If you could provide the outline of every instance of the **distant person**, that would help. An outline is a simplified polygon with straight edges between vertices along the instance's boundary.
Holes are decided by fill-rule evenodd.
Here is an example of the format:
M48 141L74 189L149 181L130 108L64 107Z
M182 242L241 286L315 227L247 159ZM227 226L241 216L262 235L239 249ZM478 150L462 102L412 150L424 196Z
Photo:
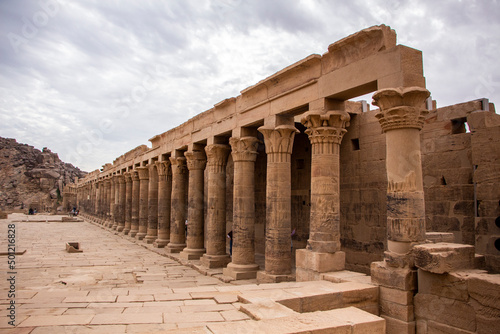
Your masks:
M296 233L296 229L294 228L291 233L291 250L293 254L293 237Z
M230 240L230 256L232 256L232 252L233 238L233 234L232 229L227 235L227 236Z
M29 215L33 215L33 210L34 209L30 208L28 213Z

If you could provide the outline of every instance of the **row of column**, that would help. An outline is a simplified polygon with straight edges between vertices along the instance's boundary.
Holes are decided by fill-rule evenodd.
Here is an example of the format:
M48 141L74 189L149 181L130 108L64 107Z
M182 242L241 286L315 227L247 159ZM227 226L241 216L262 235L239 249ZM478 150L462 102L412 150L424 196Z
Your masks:
M103 180L96 191L96 213L105 225L159 247L165 247L167 252L176 253L187 259L200 259L206 267L225 267L224 273L237 279L255 277L258 269L254 256L255 196L254 171L259 141L255 136L230 137L229 145L211 144L202 149L193 149L181 154L176 153L166 161L157 162L146 167L138 167L124 174ZM341 142L351 117L344 111L319 109L304 114L301 121L307 128L306 133L311 141L311 190L310 233L306 248L296 251L297 280L317 279L319 273L344 269L346 255L341 251L340 236L340 195L339 154ZM267 157L265 272L259 274L261 279L274 281L285 280L291 273L291 157L296 130L292 122L276 126L264 126L258 129L263 134ZM418 126L410 122L394 125L394 115L380 98L382 112L378 117L387 136L387 166L389 182L389 206L401 206L401 188L404 192L405 203L412 202L412 213L399 207L400 217L392 210L388 210L389 252L396 254L409 252L409 244L421 241L425 229L422 218L424 214L421 187L421 167L413 167L401 180L395 176L401 154L419 154ZM231 260L226 253L226 168L228 156L231 151L234 164L233 219L233 252ZM412 109L420 113L420 101L400 101L397 110L401 113L409 113L404 104L413 104ZM207 216L204 220L204 170L207 169ZM185 221L188 221L186 238ZM205 223L207 233L204 237Z

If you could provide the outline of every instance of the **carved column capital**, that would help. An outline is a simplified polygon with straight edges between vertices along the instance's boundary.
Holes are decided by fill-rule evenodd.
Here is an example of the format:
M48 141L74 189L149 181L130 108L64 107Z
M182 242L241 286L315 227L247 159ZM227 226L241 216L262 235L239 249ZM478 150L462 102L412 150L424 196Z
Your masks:
M257 156L258 152L257 151L259 140L255 137L248 136L239 138L235 137L231 137L229 140L231 147L233 160L234 162L241 161L256 161Z
M166 176L170 174L170 169L171 163L169 160L167 161L156 162L157 171L159 176Z
M187 173L186 160L186 158L184 157L171 157L169 158L171 165L172 173L173 175L178 174L183 174Z
M126 183L132 182L132 176L130 172L127 172L123 174L125 182Z
M147 167L137 167L136 170L138 174L140 180L148 180L149 178L149 168Z
M113 177L115 184L120 184L125 183L125 179L123 175L114 175Z
M380 109L376 116L384 132L395 129L408 128L422 129L426 115L428 114L428 110L424 109L424 102L431 95L427 89L419 87L400 87L398 88L390 88L377 91L373 96L373 104L379 107Z
M257 130L264 135L265 146L266 152L268 156L268 161L273 162L289 162L293 147L293 143L295 134L299 132L294 126L288 125L280 125L275 128L271 128L261 127Z
M213 144L205 147L206 157L207 155L207 161L208 167L210 171L215 173L223 171L227 163L228 156L231 148L227 145L221 144Z
M137 171L138 170L132 170L130 173L132 181L139 181L139 175Z
M326 111L328 112L318 111L312 111L307 113L302 117L301 121L307 128L306 133L309 137L312 147L314 153L323 154L331 154L337 151L333 144L340 144L344 135L347 131L345 128L349 126L350 116L346 111L338 110Z
M202 151L195 150L193 151L186 151L184 154L185 158L186 156L188 170L204 170L206 166L207 161L205 153Z

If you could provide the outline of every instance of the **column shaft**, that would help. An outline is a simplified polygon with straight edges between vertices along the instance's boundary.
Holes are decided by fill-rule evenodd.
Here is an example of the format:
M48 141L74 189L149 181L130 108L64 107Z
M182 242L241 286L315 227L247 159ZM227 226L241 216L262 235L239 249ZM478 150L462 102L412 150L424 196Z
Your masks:
M186 158L182 157L170 157L170 159L172 170L172 184L171 207L170 241L167 247L166 251L170 253L177 253L183 250L186 246L185 224L186 218L186 209L187 205L186 200L186 194L185 185L187 181L187 177Z
M236 279L242 279L255 278L259 266L255 262L255 247L254 243L255 225L255 162L257 157L258 139L254 137L233 138L230 141L234 166L233 224L233 248L232 261L223 271L225 275L230 276Z
M125 236L126 235L130 232L131 228L131 224L132 202L132 177L130 172L128 172L124 174L125 180L125 193L124 216L124 228L123 232Z
M132 187L132 196L131 219L131 229L129 233L130 237L135 237L139 230L139 209L140 187L140 183L139 176L137 170L131 171Z
M158 237L154 243L154 247L163 248L170 242L170 227L171 205L172 181L172 176L170 166L170 161L163 161L161 162L156 162L158 174Z
M214 144L205 147L207 157L208 181L207 197L206 242L206 251L201 260L202 264L209 268L218 268L226 266L230 262L230 258L226 253L226 168L227 160L230 149L229 145Z
M108 220L107 227L112 228L115 223L114 221L115 199L115 185L114 176L110 176L109 200L108 205Z
M148 219L147 234L144 240L148 243L153 243L157 239L158 233L158 176L157 169L155 164L152 164L148 167L149 171L149 175L148 198Z
M137 169L139 176L140 183L139 185L140 189L139 204L139 230L135 237L139 240L143 240L147 234L148 222L148 205L149 183L149 169L146 167L138 167Z
M126 188L125 179L123 175L120 175L118 179L119 190L118 193L118 204L116 209L117 219L117 231L121 233L124 229L125 225L125 212L126 192Z
M204 242L204 170L206 166L206 157L204 151L189 151L184 154L187 161L187 167L189 171L188 190L188 219L186 247L180 254L181 258L188 259L198 259L205 253Z

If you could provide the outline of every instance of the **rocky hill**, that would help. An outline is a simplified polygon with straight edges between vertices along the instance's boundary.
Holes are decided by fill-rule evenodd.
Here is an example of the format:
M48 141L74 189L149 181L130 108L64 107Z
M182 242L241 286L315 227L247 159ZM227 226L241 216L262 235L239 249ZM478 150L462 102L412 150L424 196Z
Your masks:
M53 211L62 204L63 187L79 178L83 177L86 173L68 163L61 162L57 154L44 147L42 151L31 146L19 143L14 139L0 137L0 209L7 211L22 209L28 211L29 208L35 208L39 211Z

